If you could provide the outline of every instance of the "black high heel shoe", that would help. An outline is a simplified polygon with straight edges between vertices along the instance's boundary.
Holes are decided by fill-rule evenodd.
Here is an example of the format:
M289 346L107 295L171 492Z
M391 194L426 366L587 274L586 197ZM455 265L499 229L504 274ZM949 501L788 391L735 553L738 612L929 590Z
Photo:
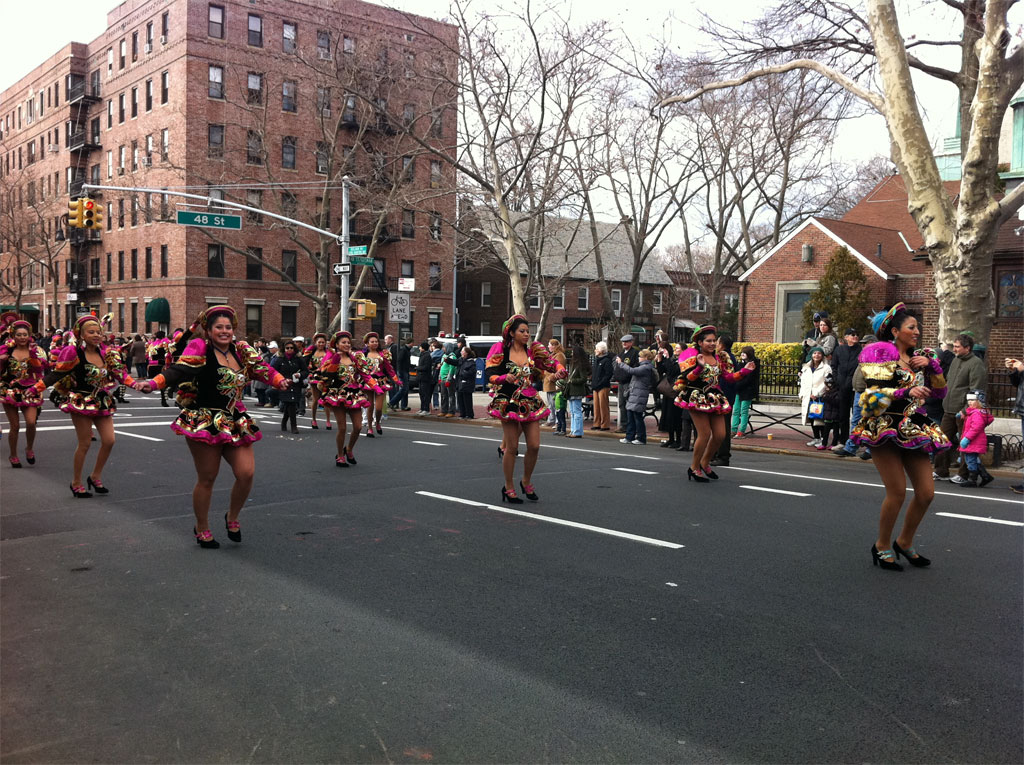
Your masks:
M224 517L227 534L229 539L234 542L239 543L242 541L240 528L240 524L237 520L233 522L229 521L226 512Z
M207 530L203 532L198 532L194 526L193 530L196 541L199 546L205 549L219 549L220 545L214 538L211 531Z
M891 550L887 550L879 551L874 543L871 548L873 565L889 570L902 571L903 567L896 561L895 553Z
M704 475L713 480L718 480L719 476L709 467L702 468Z
M90 476L87 476L87 483L90 488L92 488L95 493L100 494L106 494L111 491L103 485L101 481L95 480Z
M91 492L87 491L85 486L75 486L74 484L70 484L70 489L76 498L91 498L92 496Z
M505 502L515 504L520 504L524 503L524 500L516 495L514 491L512 492L507 492L504 486L503 486L501 491L503 504Z
M358 464L351 450L352 449L346 449L346 454L347 462L351 465L356 465Z
M710 479L706 477L699 471L695 472L692 468L688 468L687 471L688 477L688 481L691 480L698 482L702 482L706 483L710 482Z
M520 487L527 499L531 501L538 501L539 497L536 493L532 484L528 487L520 480Z
M505 452L505 450L500 446L498 446L497 449L499 456L499 460L503 459Z
M900 556L904 557L909 564L915 567L926 567L930 565L931 560L917 553L912 546L905 549L900 547L894 539L892 544L897 560Z

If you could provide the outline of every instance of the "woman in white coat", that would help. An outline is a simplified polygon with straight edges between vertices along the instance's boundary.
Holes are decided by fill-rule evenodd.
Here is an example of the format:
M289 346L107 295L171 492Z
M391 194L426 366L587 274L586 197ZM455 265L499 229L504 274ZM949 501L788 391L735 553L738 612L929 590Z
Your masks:
M819 347L814 347L811 352L811 360L803 365L800 375L800 396L802 412L802 424L811 425L814 438L806 444L816 448L822 445L823 441L824 429L820 419L811 419L808 414L812 403L820 403L820 398L825 389L825 377L833 371L825 360L824 351Z

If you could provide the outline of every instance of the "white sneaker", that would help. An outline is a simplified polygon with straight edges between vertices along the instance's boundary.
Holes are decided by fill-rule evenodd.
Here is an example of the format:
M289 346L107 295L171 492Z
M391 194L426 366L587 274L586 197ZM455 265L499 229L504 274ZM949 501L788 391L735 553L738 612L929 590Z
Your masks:
M934 472L933 473L932 475L933 481L944 481L951 480L947 477L941 476Z
M633 440L631 443L635 445L644 445L644 442L640 440L636 439L638 440Z
M620 443L627 444L637 443L639 442L633 441L632 441L626 438L623 438L619 440Z
M807 445L805 446L811 447L815 447L820 446L822 442L821 441L820 439L813 439L805 444Z
M952 484L963 485L970 482L966 479L962 478L959 474L950 477L949 480Z

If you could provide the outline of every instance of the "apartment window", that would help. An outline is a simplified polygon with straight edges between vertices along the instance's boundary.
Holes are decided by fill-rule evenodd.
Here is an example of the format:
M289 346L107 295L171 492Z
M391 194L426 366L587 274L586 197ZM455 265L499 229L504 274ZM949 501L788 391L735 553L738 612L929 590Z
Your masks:
M124 123L126 116L126 97L124 93L121 93L118 98L118 108L119 124Z
M144 198L144 205L143 209L144 213L144 219L147 224L152 222L152 192L146 192Z
M167 161L169 156L169 129L165 128L161 130L161 160Z
M222 159L224 156L224 125L206 125L206 156L212 159Z
M403 114L402 119L404 126L409 127L414 123L416 114L414 103L407 103L403 105Z
M654 291L652 294L651 308L652 314L663 314L663 293L660 291Z
M441 268L439 262L429 262L428 281L430 290L435 291L441 291Z
M439 334L441 326L441 313L437 311L428 311L428 336L435 337Z
M282 139L282 148L281 161L283 169L295 169L296 165L296 137L292 136L284 136Z
M224 261L224 251L222 245L214 244L208 244L208 277L217 278L223 278L225 274Z
M118 280L123 282L125 273L125 266L124 251L118 251Z
M415 214L413 210L403 210L402 221L402 237L411 239L415 237Z
M331 52L330 30L321 29L317 31L317 43L318 57L322 60L328 60L332 59Z
M316 148L316 172L319 174L328 174L329 162L330 148L328 143L319 141Z
M100 285L100 258L94 258L90 260L90 285Z
M112 281L112 253L107 251L106 256L106 281L108 282ZM70 266L70 260L69 263Z
M564 285L554 297L553 302L552 308L556 310L564 310L564 294L565 296Z
M125 306L124 302L118 302L118 331L123 333L125 329Z
M262 209L262 191L249 189L246 193L246 204L251 207ZM246 214L248 221L256 223L262 223L262 216L259 212L247 211Z
M262 248L249 248L246 257L246 280L262 280Z
M123 70L126 66L126 62L127 44L125 39L122 39L119 44L119 70Z
M491 307L492 303L491 282L481 282L481 301L480 303L481 307Z
M439 109L433 111L430 125L429 134L432 137L441 137L443 130L443 123L442 119L443 115L443 111Z
M402 159L402 177L404 181L410 183L414 181L415 168L414 159L405 155Z
M107 130L111 129L113 124L113 100L107 100Z
M145 81L145 109L147 112L152 110L153 102L153 82L151 78Z
M441 241L442 225L442 218L440 212L430 212L429 231L429 236L432 241Z
M169 99L169 71L165 71L161 73L161 104L167 104Z
M169 217L169 196L166 192L161 194L161 199L160 216L162 220L167 220Z
M621 309L622 293L621 289L611 289L611 307L613 315L618 316L621 314Z
M411 260L401 260L401 270L400 275L404 278L414 278L414 267L415 261Z
M136 300L130 304L130 318L131 316L130 330L133 334L138 332L138 304Z
M152 247L146 247L144 253L144 278L148 279L152 278L153 268Z
M541 300L539 288L535 285L530 291L529 295L527 296L528 300L527 304L528 308L541 308Z
M208 84L208 94L210 98L221 99L224 97L223 73L223 67L218 65L209 65Z
M589 287L578 287L578 293L577 308L581 311L587 311L589 308Z
M114 209L113 206L113 202L108 203L106 211L106 230L111 232L113 223L113 213ZM109 268L108 270L108 281L109 279Z
M707 299L705 295L698 291L694 290L690 292L690 310L693 312L698 312L702 313L707 311Z
M133 31L131 38L131 59L133 63L138 61L138 31Z
M331 116L331 90L329 87L317 86L316 91L316 103L318 112L324 116Z
M130 223L132 227L136 227L138 224L138 209L139 209L137 196L133 195L131 198L130 209Z
M224 189L208 186L208 196L211 201L209 205L211 209L224 209L223 205L217 205L215 201L211 200L223 200L225 195Z
M482 321L480 324L480 333L483 335L489 335L491 332L490 325L490 321Z
M262 24L262 18L254 14L248 14L248 44L257 47L262 47L263 43Z
M349 94L345 94L345 103L341 111L341 121L348 125L352 125L356 124L356 96Z
M297 280L297 251L293 250L282 250L282 281L292 280L293 281Z
M260 105L263 101L263 76L261 73L249 72L247 76L247 103L254 105Z
M282 213L288 216L294 216L297 211L297 202L296 198L292 192L286 191L281 194L280 201Z
M286 53L295 53L295 40L299 35L298 28L291 21L286 21L281 28L281 49Z
M133 87L131 91L131 118L137 118L138 114L138 87Z
M168 277L168 246L165 244L161 245L160 260L160 277Z
M297 112L297 86L295 82L289 81L284 81L282 85L282 110L289 112Z
M263 146L262 137L257 131L249 130L247 133L247 156L246 163L252 165L259 165L263 163Z
M133 248L131 251L130 267L131 269L131 279L138 279L138 250Z
M113 68L114 55L113 48L108 48L107 55L107 67L108 77L112 74Z
M297 306L293 305L281 305L281 334L285 337L292 337L296 334L297 320Z
M133 172L138 170L138 145L136 140L131 141L131 168Z
M347 35L343 36L343 52L346 54L354 54L356 49L356 42L355 38Z
M258 304L246 304L246 336L257 336L262 335L262 305Z
M441 161L437 160L431 160L430 165L430 188L440 188L442 177L442 168Z
M146 160L150 163L152 162L153 148L153 136L148 134L145 138L145 156Z
M224 39L224 7L212 4L209 5L208 20L208 36L213 38Z
M118 228L124 228L125 215L124 213L125 209L124 198L118 200Z
M145 39L147 44L148 45L152 46L153 40L153 22L148 22L145 29L146 31Z
M168 38L169 32L169 12L164 12L161 17L161 34L164 39Z

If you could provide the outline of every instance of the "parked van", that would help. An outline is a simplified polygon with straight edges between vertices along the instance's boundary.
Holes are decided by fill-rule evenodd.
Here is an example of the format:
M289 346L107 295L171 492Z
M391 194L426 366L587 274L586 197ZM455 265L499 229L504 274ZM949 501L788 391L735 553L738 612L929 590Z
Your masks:
M472 349L476 356L477 371L476 386L478 390L483 388L486 384L483 378L483 371L487 355L493 345L501 340L501 336L479 336L467 335L465 338L468 346ZM416 376L416 371L420 353L419 346L413 348L410 363L410 389L415 391L418 387ZM436 339L440 342L443 348L446 343L456 343L458 337L438 337L428 339L428 343Z

